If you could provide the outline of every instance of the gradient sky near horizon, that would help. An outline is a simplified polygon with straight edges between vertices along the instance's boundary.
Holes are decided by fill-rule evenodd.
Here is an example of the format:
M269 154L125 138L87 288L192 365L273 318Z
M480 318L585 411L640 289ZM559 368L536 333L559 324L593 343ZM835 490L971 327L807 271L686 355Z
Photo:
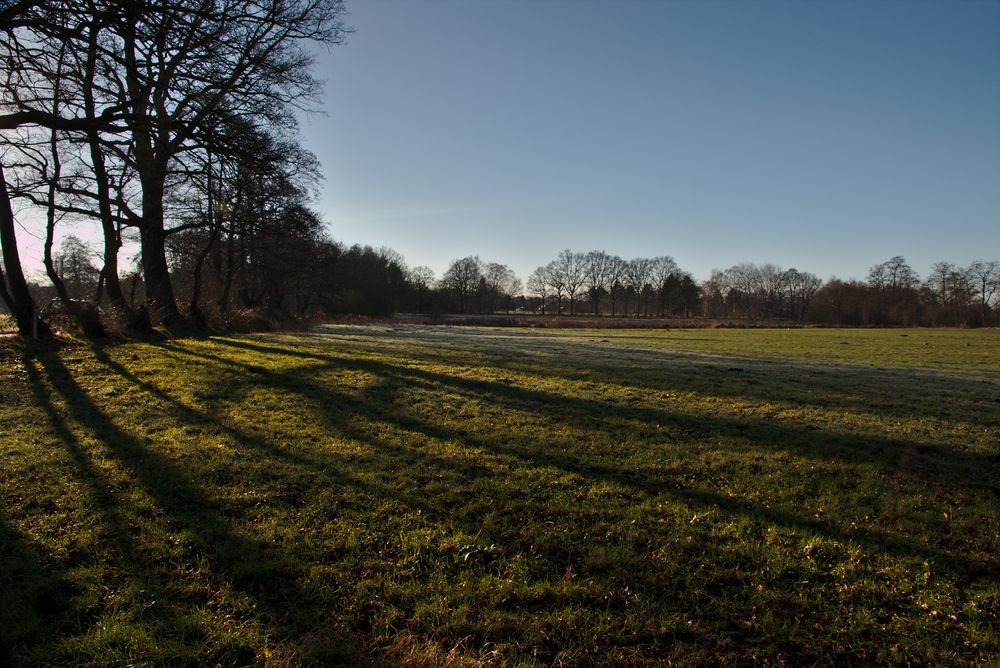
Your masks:
M325 115L302 122L302 137L322 161L327 179L318 206L338 240L394 247L413 265L424 264L441 273L452 259L471 254L509 264L523 277L564 248L605 250L625 256L669 254L698 278L741 261L771 262L829 275L864 277L868 267L893 255L904 255L922 275L938 259L964 264L979 257L1000 258L1000 2L705 1L348 0L348 23L357 32L317 61L317 74L326 81Z
M817 1L347 0L347 23L355 29L345 44L318 55L315 74L326 82L321 114L302 119L302 140L322 161L326 179L316 205L338 241L393 247L412 265L428 265L440 275L451 260L471 254L511 265L522 279L567 247L579 250L601 249L626 257L670 254L698 279L741 261L771 262L827 276L863 278L872 264L902 254L921 275L938 259L964 264L978 258L1000 259L1000 1Z

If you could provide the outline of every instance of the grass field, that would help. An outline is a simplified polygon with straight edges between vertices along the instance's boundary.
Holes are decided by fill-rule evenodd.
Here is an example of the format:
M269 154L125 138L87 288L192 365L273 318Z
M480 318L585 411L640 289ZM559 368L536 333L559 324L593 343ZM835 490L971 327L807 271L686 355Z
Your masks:
M329 327L306 333L97 345L69 342L59 350L24 351L12 340L0 342L0 664L534 665L787 663L989 664L1000 659L1000 332L993 330L783 330L581 331L413 327Z

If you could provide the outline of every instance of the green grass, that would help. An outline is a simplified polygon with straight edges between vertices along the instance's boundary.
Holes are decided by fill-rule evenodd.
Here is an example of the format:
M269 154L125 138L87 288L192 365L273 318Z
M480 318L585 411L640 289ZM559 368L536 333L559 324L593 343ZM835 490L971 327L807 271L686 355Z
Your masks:
M316 332L105 345L67 344L60 350L23 351L7 340L0 361L0 663L26 664L511 665L788 663L987 664L1000 659L1000 332L993 330L788 330L579 331L413 327L327 327Z

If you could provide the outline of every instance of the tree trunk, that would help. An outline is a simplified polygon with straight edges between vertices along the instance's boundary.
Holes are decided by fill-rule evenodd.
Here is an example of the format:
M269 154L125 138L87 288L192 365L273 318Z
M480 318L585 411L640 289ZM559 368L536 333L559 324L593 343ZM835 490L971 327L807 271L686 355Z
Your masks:
M146 310L153 323L162 323L168 327L183 326L184 320L180 314L172 288L166 260L164 214L163 205L168 156L158 155L154 147L153 127L149 115L150 99L149 92L140 85L139 74L141 67L137 54L136 26L142 3L127 3L123 50L125 62L125 82L133 119L130 124L134 150L135 169L139 176L142 193L142 211L140 227L140 244L146 295ZM169 142L168 129L160 128L158 136L161 152Z
M51 333L46 324L38 321L34 301L29 291L20 262L16 239L13 214L2 165L0 163L0 238L5 276L5 288L2 293L3 298L16 321L22 336L34 338L48 338Z
M162 177L141 177L143 211L140 232L140 244L148 310L153 323L161 323L168 327L185 325L184 319L179 312L171 283L166 257L163 202L164 184Z

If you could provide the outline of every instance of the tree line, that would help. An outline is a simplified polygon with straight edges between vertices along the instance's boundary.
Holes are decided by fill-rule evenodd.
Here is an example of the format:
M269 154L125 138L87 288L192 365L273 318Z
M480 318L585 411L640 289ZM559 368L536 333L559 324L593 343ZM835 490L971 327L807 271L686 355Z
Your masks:
M872 267L865 281L832 278L824 282L812 273L770 264L741 263L724 270L714 270L708 279L699 283L670 256L624 259L601 251L561 251L554 260L535 269L523 283L508 265L471 256L453 260L439 279L428 266L409 267L403 257L392 249L342 245L327 239L296 257L307 263L294 267L282 265L284 255L259 251L261 263L287 288L280 288L260 279L241 288L240 304L282 304L298 318L313 318L339 314L385 315L397 312L430 313L497 314L634 318L670 318L805 323L850 326L977 326L998 324L1000 292L1000 262L976 261L963 268L946 262L935 263L923 280L899 255ZM92 299L100 290L99 254L78 238L69 235L52 257L61 281L73 299ZM198 243L171 251L175 281L182 291L190 291L195 272L184 265L197 261ZM128 302L136 303L135 292L142 289L142 273L134 268L122 274ZM35 285L34 290L43 302L54 294L51 286ZM212 270L215 290L225 293L224 276ZM299 290L283 291L298 280Z
M1000 296L1000 262L976 260L964 268L948 262L935 263L923 281L901 255L871 267L865 281L832 278L824 282L811 272L769 264L741 263L723 270L713 270L708 280L698 283L668 255L626 260L599 250L585 252L561 251L554 260L535 269L528 277L520 294L521 283L505 265L484 264L475 256L454 261L436 285L443 310L495 312L499 304L516 305L519 310L542 314L624 317L675 317L807 323L849 326L978 326L998 324L998 300ZM424 273L419 282L424 305L435 300L427 294L432 283Z

